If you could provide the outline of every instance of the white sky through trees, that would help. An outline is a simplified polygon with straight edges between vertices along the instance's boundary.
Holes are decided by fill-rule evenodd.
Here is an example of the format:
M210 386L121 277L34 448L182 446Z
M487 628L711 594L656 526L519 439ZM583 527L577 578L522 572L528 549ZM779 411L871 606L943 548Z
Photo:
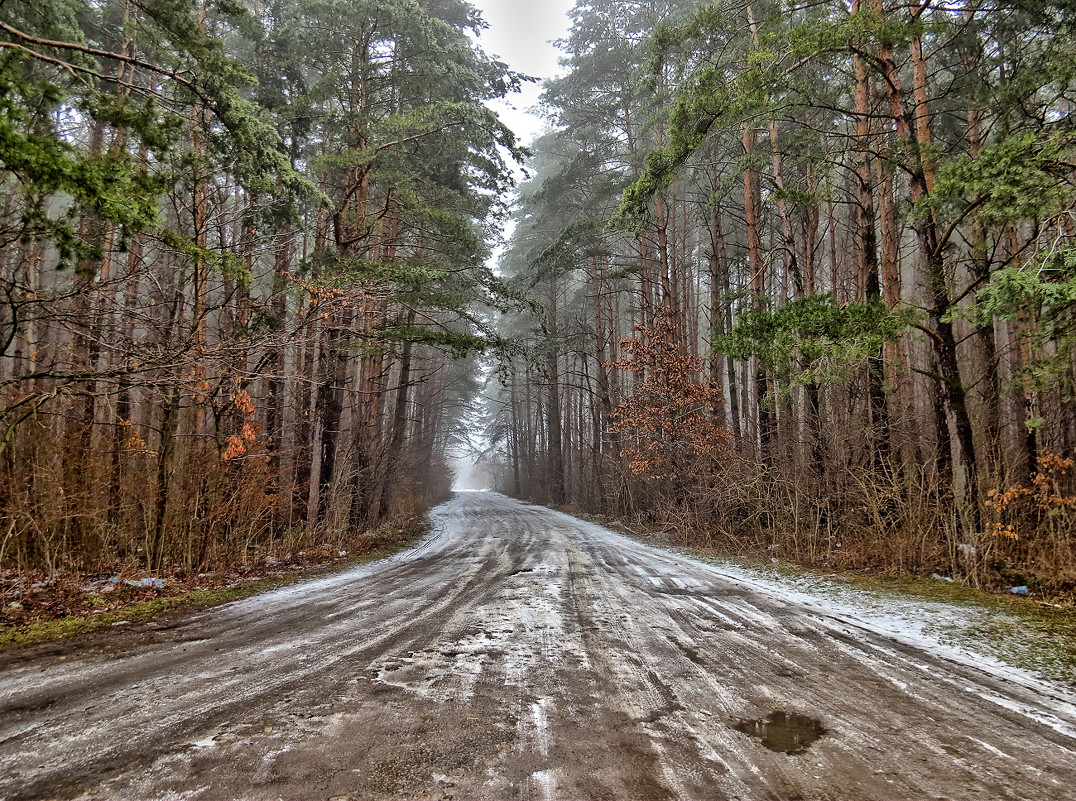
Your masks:
M521 92L490 105L524 144L529 144L546 128L546 121L527 110L537 105L541 92L541 81L559 74L559 53L552 41L566 36L570 23L568 13L576 0L470 0L480 11L488 26L477 40L484 51L507 63L511 70L537 78L537 82L524 84ZM460 452L455 462L456 477L454 490L477 489L489 486L490 477L475 465L475 452L484 449L486 445L482 432L476 428L470 432L471 452ZM490 259L494 264L499 260L502 250L498 247Z
M506 62L512 70L543 80L557 74L559 53L551 42L565 36L569 25L568 11L574 6L574 0L472 0L489 26L482 34L479 41L484 50ZM529 143L545 128L545 122L526 111L537 103L541 89L539 83L525 85L523 92L510 98L507 103L492 104L502 119L518 136L522 142Z

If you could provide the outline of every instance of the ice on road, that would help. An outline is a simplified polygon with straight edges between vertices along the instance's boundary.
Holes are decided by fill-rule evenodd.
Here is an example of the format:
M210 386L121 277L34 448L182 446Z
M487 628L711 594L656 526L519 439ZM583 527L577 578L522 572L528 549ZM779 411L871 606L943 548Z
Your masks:
M677 798L1073 798L1076 786L1076 707L1069 691L931 643L894 619L721 567L644 545L563 514L491 493L462 493L434 511L435 532L417 548L394 558L122 635L123 649L105 637L7 655L0 663L0 797L7 798Z

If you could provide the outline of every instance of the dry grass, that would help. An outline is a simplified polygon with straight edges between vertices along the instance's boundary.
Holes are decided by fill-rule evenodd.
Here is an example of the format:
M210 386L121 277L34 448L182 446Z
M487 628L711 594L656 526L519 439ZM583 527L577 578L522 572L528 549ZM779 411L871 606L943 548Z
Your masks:
M35 608L14 610L7 603L0 613L0 650L80 635L121 624L145 622L165 614L205 608L236 600L313 576L344 569L386 557L418 542L429 532L429 519L423 516L391 522L364 534L358 548L345 556L321 562L314 552L275 570L262 563L257 569L241 573L206 575L193 579L198 584L172 582L163 591L119 591L116 598L93 593L71 592L70 583L60 583L42 588Z

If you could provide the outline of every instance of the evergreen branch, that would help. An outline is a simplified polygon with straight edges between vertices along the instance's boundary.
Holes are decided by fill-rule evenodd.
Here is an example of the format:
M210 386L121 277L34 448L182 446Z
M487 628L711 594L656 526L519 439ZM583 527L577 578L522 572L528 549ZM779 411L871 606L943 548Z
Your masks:
M131 56L68 42L45 39L28 34L0 21L0 29L13 37L37 46L73 51L98 58L111 59L169 78L190 91L207 104L213 105L213 99L206 94L191 81L185 78L178 72L164 68ZM16 43L0 42L0 47L21 50L35 59L61 67L72 74L81 73L106 81L112 79L94 70L57 59Z

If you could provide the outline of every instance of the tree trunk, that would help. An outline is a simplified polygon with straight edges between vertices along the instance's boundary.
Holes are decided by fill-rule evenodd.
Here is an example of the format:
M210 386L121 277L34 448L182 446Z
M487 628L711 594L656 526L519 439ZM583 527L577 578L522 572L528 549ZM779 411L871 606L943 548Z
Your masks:
M941 464L960 464L963 474L963 484L959 504L965 529L976 533L982 528L978 494L978 470L972 426L957 358L956 339L951 321L946 318L951 306L946 272L934 211L923 207L921 201L929 196L933 180L929 162L921 158L922 149L929 146L929 141L919 141L918 136L929 135L928 112L924 104L915 101L910 110L890 46L879 44L878 55L892 115L897 127L897 137L902 151L909 154L903 166L909 177L909 201L923 210L914 223L916 232L922 271L928 294L928 324L940 390L946 411L953 418L956 435L950 459L938 459ZM871 0L876 13L881 13L881 0ZM921 47L913 53L913 60L921 61ZM917 76L924 67L918 63L913 70ZM943 480L952 480L952 476L942 476Z
M766 309L766 273L762 245L762 216L760 178L757 168L749 166L744 172L744 200L747 240L749 281L754 309L759 312ZM758 422L757 435L758 457L763 464L769 465L771 461L770 449L774 425L773 411L768 404L769 383L765 366L756 357L754 368L754 410ZM757 144L757 132L748 121L744 124L743 145L745 156L750 160Z

